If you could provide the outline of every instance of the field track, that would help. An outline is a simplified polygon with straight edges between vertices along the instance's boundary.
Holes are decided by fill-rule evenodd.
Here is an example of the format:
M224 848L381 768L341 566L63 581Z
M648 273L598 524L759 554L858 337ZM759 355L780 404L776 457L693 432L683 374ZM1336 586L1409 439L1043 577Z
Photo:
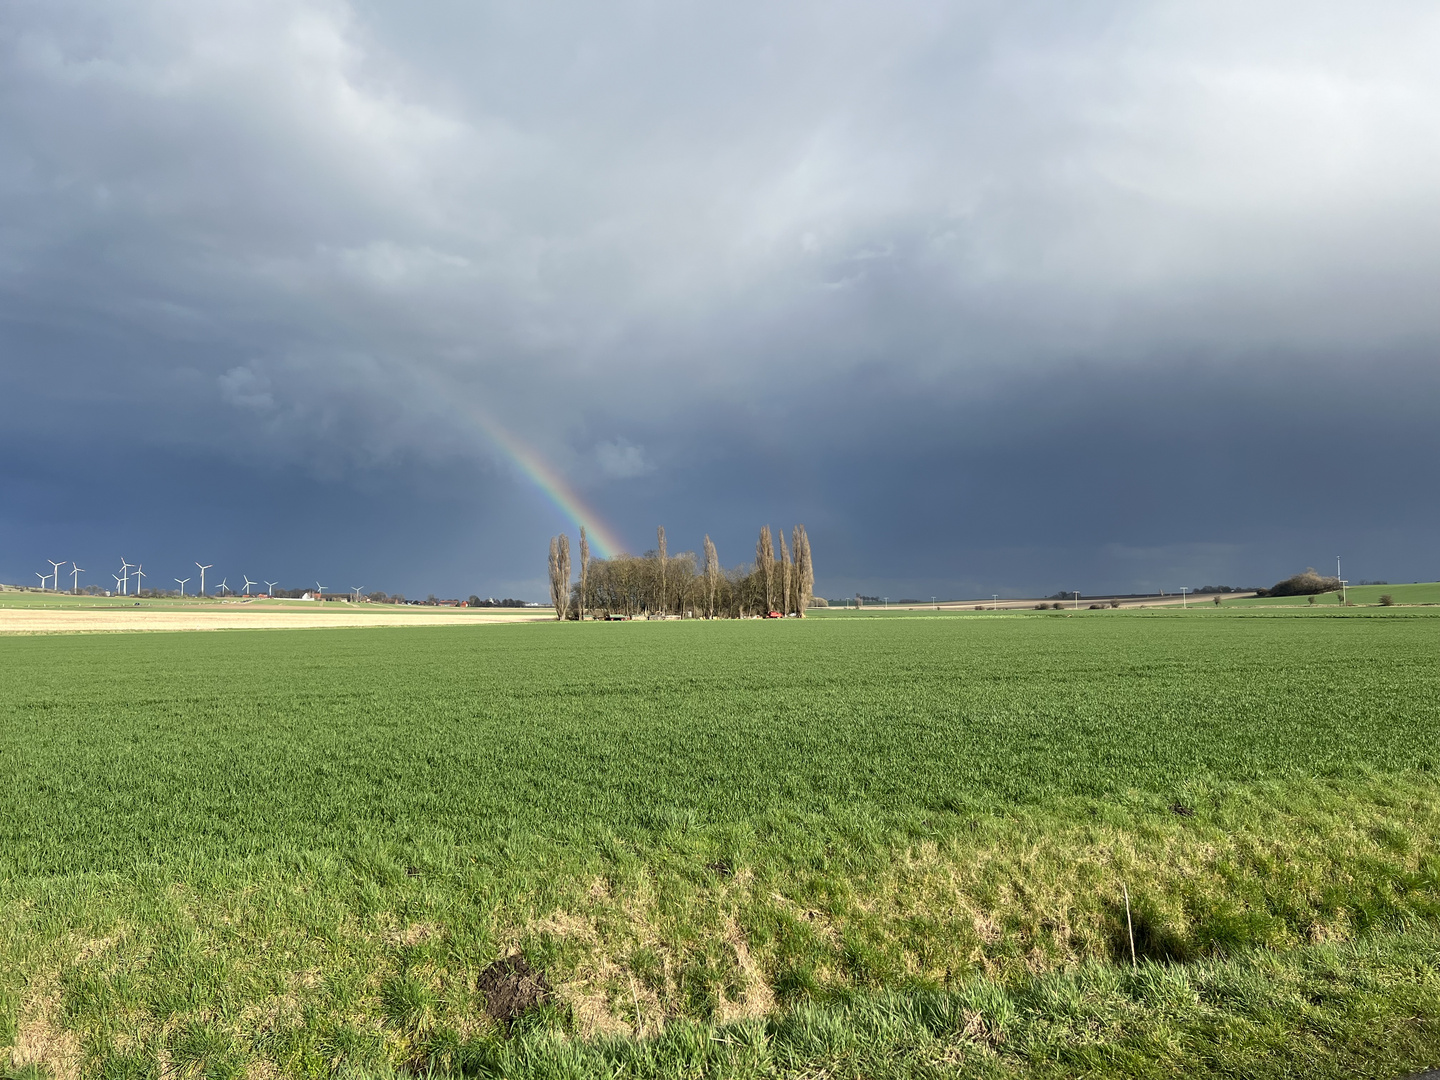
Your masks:
M534 614L493 614L457 609L426 610L423 614L390 605L376 605L372 608L351 609L337 605L323 605L327 609L313 612L282 609L237 608L233 610L119 608L80 611L33 609L0 609L0 633L45 633L165 630L286 629L403 626L431 626L483 623L509 623L553 619L553 613L538 608Z

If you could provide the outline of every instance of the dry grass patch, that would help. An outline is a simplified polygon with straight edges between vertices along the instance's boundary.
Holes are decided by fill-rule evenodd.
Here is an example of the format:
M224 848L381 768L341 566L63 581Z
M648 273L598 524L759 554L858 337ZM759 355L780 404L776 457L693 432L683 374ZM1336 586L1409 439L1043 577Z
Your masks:
M17 1070L35 1065L49 1072L55 1080L79 1080L83 1058L79 1041L75 1034L61 1026L59 994L51 986L33 989L22 1009L14 1041L9 1052L11 1067Z

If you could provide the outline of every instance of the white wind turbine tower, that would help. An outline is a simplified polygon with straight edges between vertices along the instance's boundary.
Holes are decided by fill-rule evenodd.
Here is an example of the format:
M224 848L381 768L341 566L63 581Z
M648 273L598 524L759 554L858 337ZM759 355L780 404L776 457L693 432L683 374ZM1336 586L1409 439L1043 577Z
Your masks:
M35 572L40 579L40 587L42 591L46 590L45 582L49 579L50 575L39 572Z
M143 582L138 579L142 579L146 576L143 572L142 564L137 564L134 568L137 581L136 595L139 595L140 591L143 586Z
M78 574L85 572L83 568L79 568L77 564L72 563L72 592L78 593Z
M188 579L174 579L180 587L180 594L183 599L184 595L184 585L191 579L187 578Z
M316 584L317 588L317 592L323 601L323 592L325 587L318 582Z
M267 596L274 598L274 587L279 583L267 581L265 583L268 589Z
M52 565L52 575L55 591L59 592L58 581L58 567L66 564L66 561L56 562L55 560L45 560Z
M195 564L200 570L199 596L205 595L205 587L204 583L205 579L205 571L212 567L213 564L202 565L197 562Z
M223 597L228 589L227 582L229 577L222 579L221 583L217 587L219 594Z
M132 567L122 557L122 562L120 582L120 589L121 595L128 595L128 587L129 571Z
M358 603L360 599L360 594L363 587L352 587L352 591L355 595L355 602Z
M259 583L248 579L248 575L242 575L244 582L244 595L248 597L249 595L249 588Z
M122 583L122 579L120 575L112 575L112 577L115 581L117 586L117 591L119 591Z

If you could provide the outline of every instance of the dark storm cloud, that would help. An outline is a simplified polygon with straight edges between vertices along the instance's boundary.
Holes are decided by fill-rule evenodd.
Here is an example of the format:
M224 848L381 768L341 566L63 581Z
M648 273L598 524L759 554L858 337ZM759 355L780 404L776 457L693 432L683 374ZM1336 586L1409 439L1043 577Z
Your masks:
M1361 388L1385 387L1404 404L1432 391L1440 278L1438 18L1423 5L1228 5L577 5L181 4L12 4L0 30L0 391L6 399L7 506L2 573L13 577L86 516L29 494L38 472L85 491L125 460L157 487L197 485L204 467L276 495L249 519L246 544L282 553L296 506L327 505L338 553L388 564L409 541L401 517L434 516L451 554L416 553L399 584L414 591L433 573L460 587L539 579L522 552L564 522L525 499L473 418L476 408L526 434L642 548L653 520L736 535L739 522L802 512L845 591L882 576L899 588L1030 589L1062 576L1119 587L1175 575L1249 578L1288 570L1317 528L1286 510L1297 446L1350 472L1433 481L1428 428L1354 403ZM1435 523L1390 505L1355 542L1395 567L1419 567ZM198 516L154 508L131 525L139 543L183 529L216 540L240 527L204 503ZM114 532L118 510L97 493L87 535ZM397 512L356 530L346 514L380 498ZM985 504L989 516L937 512L938 495ZM1169 476L1190 500L1148 499ZM1196 492L1226 509L1197 515Z

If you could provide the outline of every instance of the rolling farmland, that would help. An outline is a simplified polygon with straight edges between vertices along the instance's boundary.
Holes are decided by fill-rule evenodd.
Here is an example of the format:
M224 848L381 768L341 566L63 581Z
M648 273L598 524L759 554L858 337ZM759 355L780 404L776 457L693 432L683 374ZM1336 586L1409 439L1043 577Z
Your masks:
M836 1072L841 1074L1108 1075L1214 1068L1264 1075L1394 1075L1440 1048L1440 1031L1414 1017L1439 1015L1440 842L1440 620L1424 610L1297 612L1256 609L649 624L645 623L21 637L0 638L0 898L9 914L0 946L0 1044L27 1045L52 1068L115 1074L373 1071L407 1067L517 1075ZM507 1030L482 1015L478 973L516 949L549 974L554 1000ZM1127 896L1139 965L1132 972L1122 896Z
M1440 583L1428 582L1395 584L1352 586L1346 590L1346 598L1351 605L1378 605L1382 595L1390 595L1396 605L1440 605ZM1256 597L1233 600L1227 602L1236 606L1309 606L1309 598L1305 596L1289 596L1285 597ZM1339 606L1339 593L1328 593L1315 596L1315 606L1325 605Z

